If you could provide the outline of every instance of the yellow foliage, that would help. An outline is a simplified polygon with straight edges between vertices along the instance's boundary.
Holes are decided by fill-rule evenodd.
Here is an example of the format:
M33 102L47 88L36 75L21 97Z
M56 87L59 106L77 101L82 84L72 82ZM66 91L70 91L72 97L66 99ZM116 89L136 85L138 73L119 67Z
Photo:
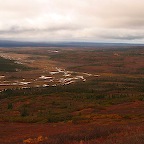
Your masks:
M29 138L25 140L23 140L23 143L30 143L34 140L30 138Z
M31 139L33 138L29 138L25 140L23 140L23 142L25 144L39 144L37 143L42 142L48 139L47 137L39 136L37 138Z
M39 136L37 139L38 142L41 142L45 139L41 136Z

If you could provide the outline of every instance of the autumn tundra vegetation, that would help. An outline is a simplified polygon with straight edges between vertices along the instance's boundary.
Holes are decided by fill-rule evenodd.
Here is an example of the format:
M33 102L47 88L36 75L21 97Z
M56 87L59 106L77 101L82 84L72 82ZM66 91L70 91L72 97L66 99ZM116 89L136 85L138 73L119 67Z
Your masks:
M34 48L29 47L23 48L0 48L0 143L3 144L143 144L144 142L144 46L131 46L123 47L90 48L62 47L42 48L44 47Z

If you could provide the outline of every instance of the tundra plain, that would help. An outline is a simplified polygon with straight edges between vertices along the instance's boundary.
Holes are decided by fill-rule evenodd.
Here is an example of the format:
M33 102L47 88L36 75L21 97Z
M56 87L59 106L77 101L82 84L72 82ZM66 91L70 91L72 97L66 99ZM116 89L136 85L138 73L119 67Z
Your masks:
M50 47L46 48L40 47L34 48L30 47L22 48L0 48L0 143L5 144L100 144L98 143L105 144L140 144L144 143L144 46L131 46L123 47L103 48L78 48L68 47L70 48Z

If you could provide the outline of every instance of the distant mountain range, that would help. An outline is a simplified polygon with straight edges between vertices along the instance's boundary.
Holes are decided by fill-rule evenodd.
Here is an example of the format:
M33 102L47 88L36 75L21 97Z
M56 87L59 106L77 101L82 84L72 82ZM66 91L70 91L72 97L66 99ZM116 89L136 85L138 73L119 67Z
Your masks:
M122 43L103 43L87 42L30 42L14 41L4 40L0 40L0 47L116 47L127 46L125 47L132 46L144 46L144 44L138 44Z

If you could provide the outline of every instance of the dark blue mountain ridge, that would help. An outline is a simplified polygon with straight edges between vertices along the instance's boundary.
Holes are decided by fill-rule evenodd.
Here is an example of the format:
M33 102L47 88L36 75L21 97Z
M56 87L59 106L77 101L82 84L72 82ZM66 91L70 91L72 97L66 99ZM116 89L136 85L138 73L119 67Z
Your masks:
M81 47L85 48L90 47L119 47L123 46L122 47L126 46L127 47L132 46L136 47L134 46L144 46L144 44L140 44L126 43L107 43L91 42L35 42L19 41L4 40L0 40L0 47Z

